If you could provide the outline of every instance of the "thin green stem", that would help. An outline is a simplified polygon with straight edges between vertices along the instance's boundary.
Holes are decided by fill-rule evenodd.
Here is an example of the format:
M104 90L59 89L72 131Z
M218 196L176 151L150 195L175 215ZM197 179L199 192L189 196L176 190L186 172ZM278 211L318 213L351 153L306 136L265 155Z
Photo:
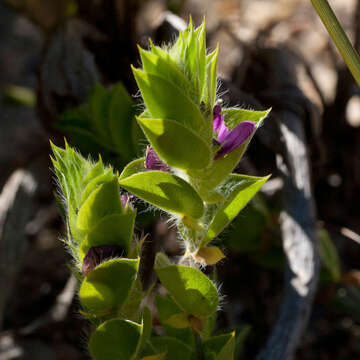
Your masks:
M201 336L195 331L193 331L195 343L196 353L196 360L205 360L205 357L202 342Z
M353 76L359 86L360 86L360 57L350 42L347 36L327 0L311 0L314 7L326 28L344 60L346 64Z

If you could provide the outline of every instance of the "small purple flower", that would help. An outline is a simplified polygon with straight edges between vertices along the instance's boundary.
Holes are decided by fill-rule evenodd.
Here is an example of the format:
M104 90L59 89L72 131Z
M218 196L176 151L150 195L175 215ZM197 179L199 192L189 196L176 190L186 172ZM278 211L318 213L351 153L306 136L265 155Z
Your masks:
M222 146L215 156L215 160L231 152L241 145L250 137L253 132L255 128L254 122L248 121L243 121L232 130L228 129L225 123L225 116L221 114L221 106L216 105L213 110L213 131L217 133L217 139L218 143Z
M97 266L104 261L116 257L120 257L124 255L124 250L121 246L115 245L102 245L100 246L95 246L90 248L86 254L83 260L82 268L82 272L83 276L87 276L89 272L93 270Z
M167 164L161 160L155 151L152 147L153 146L148 145L146 150L146 154L145 163L144 165L147 170L156 170L165 171L165 172L169 171L169 168Z

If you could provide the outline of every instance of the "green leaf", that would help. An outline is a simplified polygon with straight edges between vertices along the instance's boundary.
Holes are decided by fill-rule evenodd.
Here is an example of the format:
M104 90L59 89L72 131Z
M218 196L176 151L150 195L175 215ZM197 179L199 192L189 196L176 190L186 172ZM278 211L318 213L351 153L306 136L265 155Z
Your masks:
M201 96L201 101L207 102L207 84L206 73L207 69L206 58L206 38L205 23L205 19L201 25L197 28L195 32L197 36L198 50L198 71L199 81Z
M141 358L140 360L161 360L166 359L167 354L165 351L165 353L153 355L146 356Z
M120 214L123 213L117 179L114 175L113 181L105 183L96 188L87 199L81 207L78 214L77 221L77 228L83 231L89 231L98 222L104 217L108 215L116 213Z
M205 341L203 346L204 346L205 355L209 357L215 355L215 360L234 360L235 340L235 332L228 334L220 335L213 337Z
M121 306L126 300L136 278L139 264L139 259L134 260L130 259L113 259L104 262L99 265L87 275L82 284L79 292L82 305L88 313L96 315L97 313L108 314L115 313L120 310Z
M207 63L208 91L208 95L210 99L210 103L212 109L215 103L217 84L217 67L218 59L219 47L217 46L215 50L211 53L207 55Z
M207 247L202 247L198 249L196 253L193 255L194 259L203 265L214 265L220 261L225 258L225 256L221 250L218 247L214 246L205 246Z
M142 323L143 327L141 337L138 348L138 352L141 352L146 343L150 338L152 329L152 314L149 308L145 306L143 309L142 314Z
M196 133L205 127L205 121L199 109L191 99L184 95L181 89L164 78L153 74L148 74L140 70L133 68L133 72L137 83L140 90L146 106L152 117L160 119L169 119L177 121L187 127L193 129Z
M146 171L146 169L144 165L145 161L145 157L143 157L132 161L128 164L125 167L121 173L119 177L119 180L121 180L125 178L140 172Z
M136 174L126 178L119 180L120 186L124 188L131 193L160 208L170 212L182 215L186 215L195 218L200 218L204 212L204 206L202 200L192 186L178 176L168 173L160 171L149 171Z
M135 120L134 114L135 112L133 101L123 85L119 83L112 88L109 106L109 125L110 135L118 153L122 155L126 159L130 159L134 154L134 148L132 139L129 135L132 131L132 127Z
M155 295L155 303L158 315L158 316L167 336L175 337L180 340L191 346L194 344L194 340L192 332L189 327L182 329L174 328L171 323L168 323L168 319L177 314L183 313L181 308L168 296L163 296L157 293Z
M267 181L270 176L264 177L254 177L236 174L231 174L228 178L226 186L231 189L231 191L226 202L220 207L211 222L205 236L201 242L201 247L203 247L207 244L223 230L237 215L260 189L263 184Z
M219 300L217 291L214 285L200 270L180 265L170 265L170 266L154 268L162 284L168 291L176 302L187 314L202 318L210 315L216 311Z
M157 293L155 295L155 303L157 310L159 318L162 324L165 324L170 317L181 312L182 312L181 308L170 298L167 296L163 296Z
M318 240L320 257L323 265L330 273L334 282L338 282L341 277L341 270L339 257L338 252L328 233L325 229L318 229Z
M91 336L89 342L89 347L90 353L94 360L131 360L135 359L140 338L142 331L142 325L127 320L115 319L111 319L100 325Z
M192 350L189 346L175 338L167 337L152 337L151 340L152 347L159 353L167 352L167 359L176 360L191 360Z
M236 330L236 335L235 354L235 358L239 358L240 353L243 351L243 347L246 340L251 330L251 326L246 326L244 327Z
M136 118L151 144L157 153L168 165L186 170L191 169L201 169L207 167L210 162L212 154L210 148L204 140L194 132L175 121L166 119Z
M124 257L129 253L131 244L136 213L133 211L129 211L125 214L112 214L102 218L89 232L81 243L79 253L79 257L81 261L91 247L103 245L116 245L121 246L124 250Z
M91 117L94 127L100 135L105 142L109 138L108 117L108 113L110 98L110 96L108 92L100 83L96 83L93 89L90 99L90 107L92 116Z
M167 319L166 324L167 324L173 327L173 328L180 329L186 328L190 326L189 320L187 315L183 312L180 313L176 314L175 314L171 316L171 317Z
M255 123L256 128L258 128L266 117L267 117L271 110L270 109L263 111L258 111L236 108L231 108L222 110L222 114L225 115L225 122L227 127L231 130L235 128L240 123L244 121L251 121Z
M131 320L137 320L139 315L138 314L139 308L141 304L141 302L144 296L143 297L142 286L141 281L139 277L136 277L125 301L122 305L118 312L118 315L124 318Z
M253 252L259 250L261 243L261 236L265 230L267 225L267 221L263 213L260 212L252 203L242 210L241 216L236 217L232 223L223 234L222 232L221 238L225 246L229 248L230 251L245 252Z

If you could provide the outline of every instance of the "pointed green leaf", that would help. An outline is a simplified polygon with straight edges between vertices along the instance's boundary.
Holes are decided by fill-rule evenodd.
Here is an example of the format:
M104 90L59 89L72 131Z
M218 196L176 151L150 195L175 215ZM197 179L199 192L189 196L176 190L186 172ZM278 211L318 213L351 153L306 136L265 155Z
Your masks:
M157 153L168 165L186 170L191 169L201 169L206 167L210 162L212 154L210 148L202 138L198 136L195 132L172 120L162 119L136 118L151 144Z
M157 293L155 296L155 303L159 319L161 323L165 330L166 335L169 336L175 337L191 346L194 344L194 340L193 336L192 331L189 327L182 329L178 329L171 326L173 325L168 323L168 319L175 315L183 312L181 308L173 301L171 297L167 296L163 296Z
M110 100L110 96L108 92L100 83L96 83L93 89L90 100L91 117L94 127L104 140L106 140L109 138L108 115L109 104Z
M101 157L100 157L98 162L88 171L83 179L83 187L86 187L92 180L101 175L104 173L104 166Z
M182 72L178 69L176 64L168 54L167 52L158 47L152 46L151 49L152 52L146 51L140 48L139 49L140 54L143 67L145 73L156 75L162 77L166 77L167 80L176 85L183 92L185 96L189 96L187 94L192 85Z
M96 188L90 195L81 207L78 214L77 221L77 228L83 231L88 231L98 222L104 217L111 214L117 213L119 214L123 212L122 205L121 206L120 196L117 179L118 178L114 177L113 181L105 183Z
M119 180L120 186L124 188L131 193L160 208L170 212L182 215L186 215L195 218L199 218L203 215L204 207L202 200L192 186L178 176L166 172L158 171L149 171L136 174L126 178Z
M251 121L255 123L257 129L272 110L270 109L263 111L258 111L236 108L230 108L222 110L222 114L225 115L225 122L227 127L231 130L235 128L240 123L244 121Z
M143 171L146 171L144 164L145 162L145 157L144 157L134 160L125 166L119 177L119 180L123 179L130 176Z
M152 330L152 314L149 308L145 306L143 309L142 314L142 323L143 327L141 337L138 348L138 352L141 352L143 348L147 342L150 338Z
M179 122L185 126L192 129L196 132L200 130L205 126L205 122L199 109L191 99L185 96L183 92L178 86L173 84L166 79L157 75L149 74L137 69L133 68L133 72L137 83L140 90L146 106L152 116L152 117L160 119L171 119Z
M159 353L167 352L167 359L176 360L191 360L192 350L188 345L175 338L167 337L152 337L151 340L152 347Z
M94 246L107 245L116 245L121 246L124 250L124 256L127 256L130 250L136 213L134 211L130 211L125 214L112 214L102 218L89 232L81 243L79 255L81 261L90 248Z
M95 314L99 312L106 314L115 313L119 310L121 306L126 300L132 287L132 285L135 280L139 264L139 260L125 259L113 259L104 262L99 265L87 275L82 284L79 292L80 296L81 302L87 312Z
M208 81L208 96L210 97L210 101L211 107L213 107L215 103L217 84L217 68L218 58L219 48L217 45L217 47L213 52L208 55L207 56L207 75Z
M94 360L131 360L135 359L136 353L142 330L142 326L129 320L111 319L100 325L91 336L89 342L89 347L90 353Z
M320 257L323 265L330 273L334 282L338 282L341 277L341 271L340 262L339 258L338 251L331 239L327 231L323 229L318 229L318 240Z
M232 189L227 201L219 208L215 216L212 220L205 236L201 242L201 248L207 244L223 230L236 216L247 204L260 189L263 184L267 181L270 176L264 177L253 177L242 175L232 174L228 177L227 186L228 188Z
M214 359L219 360L234 360L235 340L235 332L228 334L220 335L213 337L209 339L204 342L204 349L205 355L209 357L215 355Z
M205 24L205 20L204 20L201 25L197 28L195 32L197 36L198 46L198 66L199 70L198 72L201 96L201 100L206 102L207 88L206 73L207 69L206 60L206 37Z
M246 326L244 327L236 330L236 334L235 353L235 358L238 358L243 349L244 344L247 338L249 333L251 330L251 326Z
M102 170L102 174L92 179L86 186L82 192L81 197L81 204L83 204L89 196L96 188L105 183L111 182L114 178L113 174L112 169L107 169L105 172L103 168Z
M135 111L133 101L123 85L119 83L112 88L109 106L109 124L110 136L118 153L122 155L126 160L132 157L134 153L134 148L131 136L129 136L132 130L133 123L135 122L134 113Z
M200 270L180 265L170 265L170 266L154 268L162 284L168 291L179 306L187 313L201 318L209 316L216 311L219 300L217 291L214 285Z

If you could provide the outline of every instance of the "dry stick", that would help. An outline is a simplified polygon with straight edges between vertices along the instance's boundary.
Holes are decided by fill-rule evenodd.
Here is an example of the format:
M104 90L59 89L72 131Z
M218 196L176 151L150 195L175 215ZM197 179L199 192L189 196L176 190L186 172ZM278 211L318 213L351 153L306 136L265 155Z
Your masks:
M288 102L284 102L284 108L280 103L273 113L278 121L283 151L277 155L277 164L284 180L283 197L283 210L281 214L281 227L284 251L287 258L287 263L285 275L285 294L278 318L265 347L257 358L269 360L288 360L292 359L307 324L312 305L314 295L316 291L319 268L319 259L316 242L315 217L315 208L312 196L309 164L304 131L301 117L298 112L291 110ZM268 81L274 87L265 90L268 94L272 92L276 94L276 98L285 98L290 95L291 91L298 96L298 102L302 103L301 93L296 85L295 69L292 68L291 56L287 52L273 49L263 50L263 60L268 61L267 68L270 74ZM288 98L295 100L294 96ZM300 104L295 104L294 109ZM271 102L270 96L267 101Z
M315 223L314 208L311 193L309 168L303 127L299 118L291 112L284 111L277 114L280 121L280 128L286 148L286 155L277 157L278 166L284 178L284 208L281 214L281 227L284 249L287 259L285 295L281 308L279 317L265 348L258 357L258 359L284 360L292 359L301 337L306 326L316 288L319 263L315 241Z
M8 297L11 293L20 264L27 247L27 238L25 228L33 214L32 211L32 204L33 198L36 188L36 183L31 174L24 170L18 170L14 172L5 185L0 195L0 290L0 328L1 330L5 307Z

